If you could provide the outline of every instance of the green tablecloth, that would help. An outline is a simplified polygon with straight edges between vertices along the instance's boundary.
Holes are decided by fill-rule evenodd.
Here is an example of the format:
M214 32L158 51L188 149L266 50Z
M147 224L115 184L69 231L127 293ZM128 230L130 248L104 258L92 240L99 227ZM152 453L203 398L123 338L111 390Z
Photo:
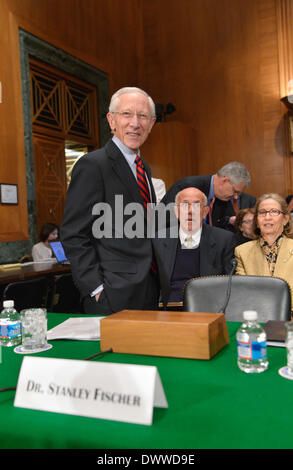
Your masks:
M153 424L151 426L132 424L17 408L13 406L15 391L0 393L0 448L5 449L17 448L38 449L235 449L279 449L292 448L293 440L291 429L293 418L292 403L293 381L282 378L278 373L279 368L286 365L286 348L268 347L269 369L261 374L246 374L238 370L235 335L239 324L231 322L228 327L231 342L210 361L179 359L149 356L127 355L112 353L93 359L97 361L148 365L157 366L169 406L167 409L154 408ZM37 356L74 359L82 359L99 351L99 343L81 341L58 340L50 342L54 348ZM0 387L12 387L16 385L23 356L14 353L13 348L3 348L0 369ZM48 314L48 327L50 328L65 320L69 315L57 314Z

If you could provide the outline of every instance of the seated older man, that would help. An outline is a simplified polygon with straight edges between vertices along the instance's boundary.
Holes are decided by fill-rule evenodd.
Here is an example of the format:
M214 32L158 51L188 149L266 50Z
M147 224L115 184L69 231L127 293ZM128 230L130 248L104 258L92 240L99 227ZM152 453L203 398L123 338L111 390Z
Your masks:
M166 236L162 237L162 234L158 233L154 241L154 246L156 257L163 272L160 278L165 280L162 284L162 298L165 305L169 302L181 302L183 298L183 288L186 281L194 277L224 274L228 274L232 268L231 262L234 248L232 232L202 223L208 212L206 195L198 189L193 187L189 187L179 192L176 196L174 210L176 218L179 223L179 230L172 230L172 227L167 229Z

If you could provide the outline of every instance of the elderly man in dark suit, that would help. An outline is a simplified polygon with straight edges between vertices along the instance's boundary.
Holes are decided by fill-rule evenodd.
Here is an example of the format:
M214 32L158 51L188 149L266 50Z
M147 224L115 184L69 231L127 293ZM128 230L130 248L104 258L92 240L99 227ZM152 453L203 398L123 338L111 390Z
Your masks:
M173 203L178 192L187 187L195 187L201 190L207 196L208 200L209 212L205 220L208 224L230 230L234 232L234 225L237 213L241 209L254 207L256 200L254 196L243 192L250 183L250 174L244 165L239 162L230 162L222 167L215 175L199 175L186 177L176 182L167 192L161 202L165 204Z
M85 313L93 314L109 314L126 308L149 309L157 307L159 288L156 269L151 269L153 258L152 240L143 235L133 237L129 228L134 202L137 215L136 222L141 232L145 233L148 217L147 203L156 201L149 166L140 157L140 148L148 136L155 122L155 106L153 101L143 90L131 87L119 90L112 96L107 117L112 132L114 136L105 146L82 157L74 167L71 181L67 194L64 216L61 228L61 239L71 266L73 278L81 293Z
M160 264L162 272L162 299L165 306L167 302L181 302L183 298L183 290L185 282L189 279L201 276L228 274L232 268L232 262L234 248L233 243L233 234L226 230L202 223L208 212L207 199L204 193L192 186L179 192L176 196L174 210L179 223L179 231L174 230L174 226L166 230L166 236L162 233L158 233L154 241L156 257Z

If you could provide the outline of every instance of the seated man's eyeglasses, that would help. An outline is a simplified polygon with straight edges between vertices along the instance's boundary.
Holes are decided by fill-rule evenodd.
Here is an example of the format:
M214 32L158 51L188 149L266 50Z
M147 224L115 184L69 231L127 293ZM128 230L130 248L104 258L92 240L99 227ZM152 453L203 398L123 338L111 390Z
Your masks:
M206 205L199 203L195 203L181 202L176 205L182 209L187 210L189 209L190 206L193 209L201 207L206 207Z

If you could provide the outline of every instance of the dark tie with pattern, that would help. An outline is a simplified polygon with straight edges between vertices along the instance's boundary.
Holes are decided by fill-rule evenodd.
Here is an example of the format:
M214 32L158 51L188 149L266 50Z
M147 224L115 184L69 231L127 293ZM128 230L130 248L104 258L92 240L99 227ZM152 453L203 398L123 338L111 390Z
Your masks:
M139 156L137 156L135 160L137 172L137 182L139 186L140 192L143 199L143 203L147 211L151 208L147 205L151 202L149 188L145 173L143 162ZM157 268L155 259L153 257L151 265L151 268L154 273L157 273Z
M137 181L137 182L139 186L141 195L143 199L145 208L147 208L147 204L151 202L149 188L145 173L143 162L139 156L137 156L135 160L136 165Z

